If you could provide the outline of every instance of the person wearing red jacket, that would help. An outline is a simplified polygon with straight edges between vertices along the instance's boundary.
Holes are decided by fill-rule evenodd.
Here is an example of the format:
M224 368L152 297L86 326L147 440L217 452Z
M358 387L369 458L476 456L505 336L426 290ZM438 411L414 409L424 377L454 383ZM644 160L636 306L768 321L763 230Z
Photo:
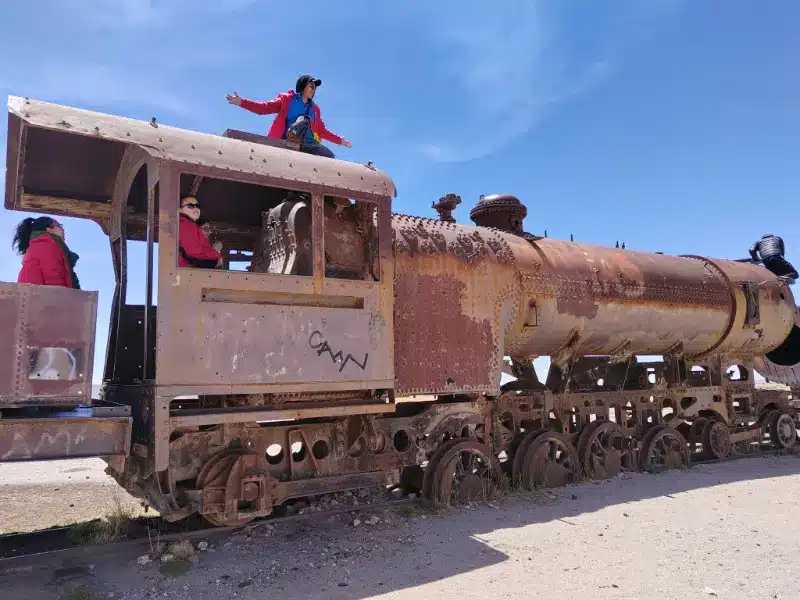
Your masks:
M179 232L179 267L217 268L223 265L221 253L222 245L219 241L212 246L201 227L197 222L200 217L200 206L195 197L187 196L181 200Z
M300 142L300 151L335 159L333 152L321 143L323 139L349 148L353 145L346 139L328 130L321 116L319 107L313 100L317 88L321 86L321 80L310 75L301 75L297 80L295 89L277 95L273 100L264 102L250 100L239 96L236 92L226 95L227 102L259 115L277 114L268 133L268 138L279 139L287 139Z
M80 289L80 285L74 269L79 257L75 253L70 251L65 242L65 233L62 225L53 218L44 216L36 218L27 218L18 224L11 246L23 257L17 283L56 286Z

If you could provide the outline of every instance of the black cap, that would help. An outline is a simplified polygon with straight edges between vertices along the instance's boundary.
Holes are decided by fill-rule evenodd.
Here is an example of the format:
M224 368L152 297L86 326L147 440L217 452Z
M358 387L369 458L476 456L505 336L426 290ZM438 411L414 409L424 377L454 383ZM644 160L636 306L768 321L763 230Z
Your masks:
M319 87L323 84L321 80L311 75L306 74L301 76L297 79L296 86L296 91L300 94L309 83L314 82L315 87Z

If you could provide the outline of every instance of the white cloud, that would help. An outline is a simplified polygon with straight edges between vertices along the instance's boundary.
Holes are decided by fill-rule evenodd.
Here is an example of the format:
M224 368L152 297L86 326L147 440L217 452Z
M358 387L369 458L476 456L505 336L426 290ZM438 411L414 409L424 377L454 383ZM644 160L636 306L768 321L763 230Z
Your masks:
M641 4L621 0L601 10L607 18L594 29L585 22L597 16L575 9L572 22L564 1L514 0L495 4L487 11L484 3L467 2L441 16L434 30L434 42L443 50L441 63L457 89L452 95L451 116L444 139L423 139L416 144L417 151L428 159L441 162L463 162L491 154L525 135L556 106L601 84L617 66L620 48L650 32L654 23L669 10L678 5L680 0L654 0L644 9Z

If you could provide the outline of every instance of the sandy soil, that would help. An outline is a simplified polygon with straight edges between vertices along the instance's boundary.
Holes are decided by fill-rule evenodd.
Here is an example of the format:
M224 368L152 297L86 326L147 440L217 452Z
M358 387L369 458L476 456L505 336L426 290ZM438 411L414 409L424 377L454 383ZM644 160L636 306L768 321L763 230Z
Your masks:
M100 459L75 459L59 461L14 463L0 464L0 533L25 532L86 521L112 514L119 505L132 514L144 514L143 509L138 501L125 492L115 481L104 472L106 463Z
M536 499L510 499L498 505L449 510L446 514L408 514L395 510L383 513L322 517L314 524L288 523L241 533L198 553L199 562L182 575L167 577L158 563L139 566L136 555L106 560L95 556L92 574L80 582L15 576L0 583L15 600L62 598L78 584L95 594L71 597L137 600L148 598L203 599L426 599L546 598L573 599L800 599L800 477L800 458L762 456L659 475L628 475L601 483L570 486ZM381 519L370 526L370 516Z

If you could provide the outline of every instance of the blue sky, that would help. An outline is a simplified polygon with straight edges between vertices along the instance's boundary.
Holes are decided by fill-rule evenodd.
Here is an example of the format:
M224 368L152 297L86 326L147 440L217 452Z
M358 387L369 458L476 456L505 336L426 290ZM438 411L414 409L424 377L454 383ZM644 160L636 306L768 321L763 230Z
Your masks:
M513 192L528 205L527 231L609 245L620 239L633 249L742 258L753 240L769 230L785 237L788 259L800 262L798 194L800 187L800 78L796 77L800 48L800 5L788 1L765 4L741 0L658 0L483 2L456 0L385 2L280 2L241 0L32 0L25 4L7 2L0 9L0 91L106 112L219 134L229 127L264 133L271 121L226 104L223 94L234 91L251 98L267 99L292 87L299 72L312 72L324 80L317 97L328 127L353 141L353 149L333 148L342 159L372 162L390 173L399 187L395 211L432 216L431 203L449 191L463 196L455 217L463 222L480 194ZM97 365L102 364L113 279L107 241L96 224L67 219L68 243L80 254L79 275L84 288L100 290ZM15 280L20 261L10 250L12 228L26 214L4 212L0 224L0 280ZM133 280L142 267L134 254ZM3 118L0 131L5 149L6 122Z

